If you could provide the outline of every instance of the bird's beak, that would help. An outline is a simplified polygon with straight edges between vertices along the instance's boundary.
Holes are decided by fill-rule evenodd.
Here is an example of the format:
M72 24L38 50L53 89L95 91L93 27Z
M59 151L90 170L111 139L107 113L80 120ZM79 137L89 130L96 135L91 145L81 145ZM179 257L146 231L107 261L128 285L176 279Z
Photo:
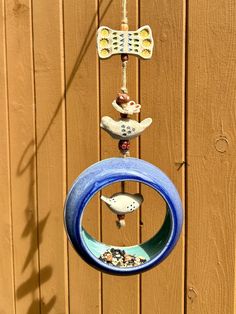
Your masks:
M138 198L138 201L140 202L140 206L144 200L143 196L139 193L138 193L134 195Z

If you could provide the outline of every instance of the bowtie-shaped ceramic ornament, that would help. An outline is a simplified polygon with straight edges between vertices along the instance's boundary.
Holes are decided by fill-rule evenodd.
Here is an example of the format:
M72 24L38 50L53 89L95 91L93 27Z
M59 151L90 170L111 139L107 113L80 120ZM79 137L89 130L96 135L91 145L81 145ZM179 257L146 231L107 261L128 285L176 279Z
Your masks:
M110 197L101 196L101 198L115 214L120 215L122 215L133 212L139 208L143 201L143 197L140 193L135 194L123 193L118 193L113 195L109 198Z
M103 117L102 117L100 126L115 139L122 140L129 140L138 136L148 127L150 126L152 122L152 118L147 118L145 119L141 122L127 118L122 118L118 121L114 120L111 117L105 116Z
M102 26L98 29L97 36L97 47L99 56L101 59L105 59L109 58L113 55L118 54L131 54L139 57L143 59L150 59L152 56L154 43L152 33L151 27L147 25L142 27L135 31L124 31L114 30L106 26Z

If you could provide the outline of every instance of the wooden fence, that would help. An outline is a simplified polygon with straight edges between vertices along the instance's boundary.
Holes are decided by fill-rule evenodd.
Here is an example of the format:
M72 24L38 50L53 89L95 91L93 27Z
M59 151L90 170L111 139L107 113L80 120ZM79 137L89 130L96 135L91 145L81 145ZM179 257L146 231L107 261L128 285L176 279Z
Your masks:
M102 274L88 266L78 257L67 241L63 224L63 205L67 190L81 171L98 160L118 155L117 143L98 127L102 115L115 115L111 103L120 87L121 74L119 57L99 62L96 51L96 30L100 24L119 29L121 8L119 0L0 0L0 135L0 200L1 204L0 239L0 314L36 314L40 313L77 314L236 314L235 292L236 152L236 2L232 0L188 0L128 1L130 28L135 30L140 25L150 24L154 33L155 51L152 60L139 62L131 56L128 68L129 94L143 105L141 117L153 117L153 125L136 141L132 141L131 155L147 160L164 170L176 184L186 210L185 221L181 238L172 254L159 266L145 274L123 278ZM145 200L142 212L127 218L127 227L120 231L115 228L115 218L100 203L98 196L93 199L86 214L85 223L96 237L111 243L132 244L150 237L163 218L163 203L146 188L142 188ZM129 190L134 191L139 187L129 183ZM108 194L118 187L107 189Z

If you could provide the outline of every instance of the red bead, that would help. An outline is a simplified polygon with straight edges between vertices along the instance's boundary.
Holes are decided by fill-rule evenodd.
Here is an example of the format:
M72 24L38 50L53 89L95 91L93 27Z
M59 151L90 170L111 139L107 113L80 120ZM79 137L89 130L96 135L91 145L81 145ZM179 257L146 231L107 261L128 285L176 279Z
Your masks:
M127 103L131 100L130 99L129 95L128 95L124 93L119 93L116 99L116 103L119 105Z
M121 58L122 62L124 62L128 61L128 58L129 60L128 54L121 54Z
M117 215L118 219L120 220L124 220L125 219L125 215Z
M119 148L121 152L125 152L129 151L130 147L130 141L128 140L120 140L119 143Z

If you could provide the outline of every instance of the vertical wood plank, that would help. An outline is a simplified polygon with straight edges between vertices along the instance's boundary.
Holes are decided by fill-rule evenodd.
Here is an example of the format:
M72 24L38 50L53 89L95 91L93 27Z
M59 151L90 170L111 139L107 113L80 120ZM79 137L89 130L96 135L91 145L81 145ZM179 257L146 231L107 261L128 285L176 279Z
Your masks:
M188 313L227 314L235 314L235 246L236 170L235 154L236 150L236 109L235 105L236 95L236 61L235 57L236 45L236 18L235 14L236 8L236 2L231 0L223 1L203 1L189 1L188 58L188 133L187 142L188 152L188 240L187 307Z
M10 170L9 149L9 129L8 118L9 120L8 111L7 76L6 51L5 24L5 2L2 0L0 3L0 74L0 108L1 112L0 117L0 154L1 158L0 169L0 206L1 210L0 231L0 272L1 276L0 285L0 313L15 313L14 286L13 250L12 249L11 202Z
M70 187L75 178L86 168L99 160L100 155L99 132L99 104L98 81L98 61L96 53L97 8L97 1L93 1L75 0L70 1L65 1L64 7L65 27L66 88L67 92L66 97L67 128L68 169L68 186ZM92 314L101 313L101 288L100 273L92 268L82 261L71 246L69 248L69 284L70 306L70 313ZM87 207L84 222L87 229L95 238L99 239L100 235L100 204L99 197L96 195Z
M104 313L139 313L140 306L139 291L139 276L125 277L117 277L104 274L102 283L103 287L103 309ZM107 115L115 119L119 119L119 114L114 110L111 104L121 87L121 63L120 56L115 56L108 60L100 61L100 89L101 111L101 117ZM110 212L106 205L102 203L102 242L124 246L133 245L139 242L139 213L136 212L131 215L127 215L126 220L126 227L122 229L118 229L115 222L117 218L114 214ZM100 1L100 25L106 25L114 29L120 29L121 19L121 1ZM128 64L128 77L127 84L130 98L138 102L138 73L137 58L130 56ZM118 141L113 139L106 133L102 130L101 137L101 159L120 156L118 148ZM138 1L128 1L128 17L130 30L134 30L138 28ZM110 196L116 192L120 192L121 188L120 183L105 189L104 194ZM131 140L131 157L138 157L138 140ZM125 190L136 194L138 190L137 184L125 183ZM135 115L131 118L136 119ZM108 10L106 9L110 3Z
M57 313L68 313L67 243L64 231L63 218L63 210L66 188L65 132L64 82L63 26L62 1L55 0L50 1L50 6L54 9L48 10L48 1L41 0L33 3L34 56L35 68L36 115L37 137L37 169L38 203L38 231L40 250L40 292L41 298L40 303L41 313L48 313L53 309Z
M31 2L27 0L21 2L10 0L6 2L6 25L7 45L9 112L11 175L12 191L12 219L13 227L14 259L16 298L16 313L33 313L37 314L40 312L39 301L39 278L38 255L37 222L36 187L35 146L35 125L34 96L33 62L32 57L32 27L31 20L32 16L31 7Z
M185 0L169 1L156 1L151 4L141 0L140 5L141 25L149 24L153 31L155 45L153 58L148 62L141 61L140 83L141 89L142 118L153 117L153 123L147 131L141 136L141 158L147 160L166 172L176 186L184 203L184 166L180 168L180 164L184 159L184 83L185 75L184 71L185 31ZM177 246L168 258L161 264L154 269L142 275L142 314L168 314L172 313L181 314L184 310L184 234L183 232ZM142 187L142 193L150 196L145 199L142 211L142 240L144 241L154 234L156 225L163 219L163 201L154 198L154 194L149 193L147 187Z

